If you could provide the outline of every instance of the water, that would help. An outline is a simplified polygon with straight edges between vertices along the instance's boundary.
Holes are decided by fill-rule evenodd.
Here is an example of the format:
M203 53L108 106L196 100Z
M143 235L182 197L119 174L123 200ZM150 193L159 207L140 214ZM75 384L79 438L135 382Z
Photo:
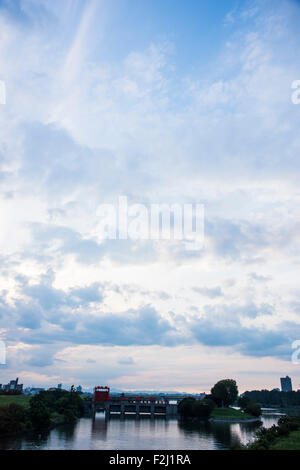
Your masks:
M73 425L61 426L42 435L36 434L20 438L8 438L0 440L0 450L9 449L15 449L30 450L34 449L45 450L51 449L66 450L127 450L149 449L192 450L220 450L228 449L233 441L238 438L242 443L247 443L254 438L254 433L261 426L257 423L229 423L219 422L211 423L207 422L189 423L183 423L174 418L157 417L159 418L127 416L123 418L112 416L106 420L103 413L99 413L94 420L90 418L83 418ZM276 423L282 414L276 410L265 410L262 418L263 426L269 427Z

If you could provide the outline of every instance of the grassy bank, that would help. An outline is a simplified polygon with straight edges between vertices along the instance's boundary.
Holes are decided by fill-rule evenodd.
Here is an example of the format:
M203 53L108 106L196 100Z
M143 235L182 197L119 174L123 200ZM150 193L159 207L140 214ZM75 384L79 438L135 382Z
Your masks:
M300 450L300 417L284 416L278 420L278 424L267 429L263 427L256 432L256 440L246 446L237 446L236 449L238 448L252 450Z
M271 445L269 449L272 450L300 450L300 430L296 430L298 431L292 431L288 436L279 438Z
M29 402L31 397L30 395L0 395L0 406L4 406L13 403L21 405L27 407L29 406Z
M216 408L212 411L211 416L211 418L220 419L244 420L253 419L253 416L242 411L231 408Z

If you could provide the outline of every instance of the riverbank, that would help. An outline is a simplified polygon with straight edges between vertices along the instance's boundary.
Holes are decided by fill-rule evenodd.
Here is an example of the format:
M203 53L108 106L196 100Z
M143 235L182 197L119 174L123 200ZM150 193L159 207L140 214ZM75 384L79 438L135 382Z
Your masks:
M232 408L215 408L212 412L210 417L209 420L211 422L236 422L234 423L245 422L249 423L252 422L256 422L261 421L261 417L255 417L240 410L239 410Z
M15 432L3 433L0 434L0 439L2 438L6 438L10 437L14 438L21 437L25 437L29 436L34 433L40 432L41 433L48 433L57 427L69 424L66 420L64 416L57 413L53 413L50 418L50 425L44 428L40 428L39 430L31 426L22 430L16 430Z
M38 432L42 433L50 431L56 427L65 424L76 422L77 418L82 417L84 413L84 402L77 391L72 387L70 392L64 390L58 389L51 391L41 391L38 395L30 396L8 394L0 396L0 436L2 437L23 435L34 432Z
M260 428L256 433L256 440L245 446L239 446L248 450L300 450L300 417L284 416L279 419L277 425L267 429L264 427Z
M275 443L270 446L270 450L300 450L300 430L296 430L298 431L293 431L286 437L279 438Z

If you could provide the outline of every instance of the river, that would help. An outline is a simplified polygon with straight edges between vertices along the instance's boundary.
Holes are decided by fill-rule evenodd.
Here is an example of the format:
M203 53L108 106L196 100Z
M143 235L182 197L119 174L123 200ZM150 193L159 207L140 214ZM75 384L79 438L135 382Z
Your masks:
M89 418L81 418L76 424L61 426L44 434L35 434L24 437L0 439L0 450L9 449L31 450L35 449L40 450L115 450L136 450L140 449L159 450L163 449L176 450L227 450L235 439L239 439L243 444L253 440L255 431L259 428L259 423L235 423L213 422L183 423L174 418L157 417L153 420L149 417L137 417L128 415L124 418L113 416L106 420L103 413L98 413L95 419ZM263 413L262 420L264 426L269 427L276 423L282 414L277 410L268 410Z

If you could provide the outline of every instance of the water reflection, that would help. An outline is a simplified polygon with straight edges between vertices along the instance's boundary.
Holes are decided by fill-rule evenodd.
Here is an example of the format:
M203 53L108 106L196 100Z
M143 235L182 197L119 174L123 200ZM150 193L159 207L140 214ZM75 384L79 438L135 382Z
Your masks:
M100 439L106 440L107 434L107 429L108 425L107 421L108 421L104 413L99 414L99 413L91 420L92 422L92 426L91 435L92 439Z
M127 415L123 417L111 415L108 419L103 413L99 413L94 418L84 418L73 424L58 427L47 433L30 435L20 438L8 438L0 440L0 449L102 449L117 449L121 450L128 449L168 449L172 450L179 449L228 449L237 439L244 444L252 440L255 432L260 425L256 423L252 423L200 422L195 423L189 422L183 422L174 418L158 417ZM263 425L269 427L276 424L281 414L269 412L263 416Z

